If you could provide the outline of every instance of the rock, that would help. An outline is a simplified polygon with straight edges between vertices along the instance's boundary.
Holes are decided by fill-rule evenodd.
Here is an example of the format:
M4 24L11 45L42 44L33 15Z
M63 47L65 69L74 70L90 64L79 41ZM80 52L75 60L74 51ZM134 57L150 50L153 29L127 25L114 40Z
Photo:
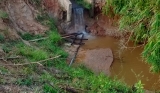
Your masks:
M91 69L95 72L98 73L102 72L108 75L110 75L110 67L113 61L113 57L112 50L109 48L105 49L98 49L88 50L86 53L86 54L85 58L84 63L87 67Z

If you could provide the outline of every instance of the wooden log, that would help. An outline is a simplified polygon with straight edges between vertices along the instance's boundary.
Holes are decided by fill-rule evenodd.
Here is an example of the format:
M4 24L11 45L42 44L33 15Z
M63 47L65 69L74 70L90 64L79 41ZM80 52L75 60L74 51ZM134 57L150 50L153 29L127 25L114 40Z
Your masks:
M75 40L81 40L80 38L76 38ZM82 40L87 40L89 39L83 38ZM75 38L69 37L72 39L73 39Z
M79 50L81 46L82 40L83 42L84 35L85 34L81 33L82 35L81 39L79 43L79 45L76 50L74 55L69 65L70 67L72 64L75 60Z

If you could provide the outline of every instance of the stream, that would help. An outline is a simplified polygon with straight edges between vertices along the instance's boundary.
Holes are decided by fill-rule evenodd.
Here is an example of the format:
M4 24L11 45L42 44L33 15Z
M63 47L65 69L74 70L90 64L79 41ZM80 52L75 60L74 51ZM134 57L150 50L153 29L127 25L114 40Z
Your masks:
M85 64L85 59L87 52L87 51L92 50L105 49L109 48L112 50L113 56L113 61L109 70L109 74L111 78L116 78L120 80L125 82L128 85L132 86L140 80L141 80L142 84L144 84L144 88L148 90L160 90L160 74L152 73L150 71L150 66L146 63L143 60L142 62L141 54L143 50L143 46L135 48L134 43L130 41L127 47L129 47L131 48L127 48L121 52L121 55L118 54L120 50L119 45L119 40L109 36L102 37L98 36L94 36L86 34L84 34L88 39L89 40L85 41L85 45L83 45L78 53L78 55L76 61ZM68 33L79 32L84 33L85 31L85 24L93 24L93 22L95 20L88 17L85 17L89 15L85 13L83 16L83 8L79 7L74 7L74 13L73 11L74 19L74 26L73 26L67 31ZM89 61L88 64L93 68L89 68L96 73L105 72L107 72L105 68L106 65L105 65L98 63L98 60L97 60L95 64L92 60L89 64ZM104 24L104 28L109 29L106 31L110 31L113 29L110 25L113 20L109 20L108 18L104 17L104 19L98 19L100 25L103 26ZM100 57L102 53L99 53L97 57L96 55L97 59L98 59L102 59ZM100 72L98 67L102 68ZM91 59L94 58L92 55L92 58L89 59ZM98 65L100 65L99 66L95 66ZM101 67L103 66L104 68Z
M81 47L83 49L83 53L79 53L77 60L80 62L83 62L84 59L86 55L85 55L88 50L98 49L103 48L111 48L114 56L114 60L110 68L111 76L113 78L117 77L116 78L123 81L129 85L131 86L133 85L140 80L141 80L144 85L144 88L148 90L159 90L160 88L160 74L155 74L151 73L149 69L150 67L148 64L143 61L142 60L141 55L143 48L144 47L130 48L129 48L123 51L120 58L122 59L119 59L117 55L119 48L118 49L119 40L116 39L108 36L105 37L97 37L90 39L84 43L86 44ZM134 43L130 41L127 47L134 47ZM95 70L98 68L93 68L95 72ZM90 64L93 65L95 64Z

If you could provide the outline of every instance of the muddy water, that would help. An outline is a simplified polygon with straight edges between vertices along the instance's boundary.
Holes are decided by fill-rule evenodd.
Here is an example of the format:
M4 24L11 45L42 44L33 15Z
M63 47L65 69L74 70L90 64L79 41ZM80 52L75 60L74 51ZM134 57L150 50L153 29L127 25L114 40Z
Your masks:
M141 80L144 85L144 88L150 90L160 90L160 74L153 74L149 72L149 70L150 66L144 62L142 60L140 55L143 49L143 47L133 48L131 48L124 50L120 58L121 58L121 61L118 57L118 50L119 50L118 46L119 40L115 39L111 37L95 37L97 38L93 38L87 41L86 41L84 46L82 46L82 49L85 51L84 54L83 53L78 56L78 59L82 59L79 61L83 61L85 54L86 51L89 50L103 48L111 48L113 52L114 56L114 60L111 67L110 72L111 70L111 76L112 78L116 77L131 86L140 80ZM134 43L130 42L129 41L128 47L134 47ZM94 68L95 70L97 69L95 68Z

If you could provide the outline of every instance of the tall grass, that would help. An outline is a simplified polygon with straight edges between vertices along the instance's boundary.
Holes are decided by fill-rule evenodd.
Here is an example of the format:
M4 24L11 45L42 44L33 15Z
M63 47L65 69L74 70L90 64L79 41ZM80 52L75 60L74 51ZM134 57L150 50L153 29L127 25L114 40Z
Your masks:
M119 26L122 31L127 30L133 32L132 39L137 43L141 42L146 43L145 47L142 53L143 58L146 59L147 62L152 65L151 70L154 72L160 72L160 56L159 58L160 52L160 30L160 0L106 0L106 4L103 8L103 13L111 16L118 15L121 17L119 21Z

